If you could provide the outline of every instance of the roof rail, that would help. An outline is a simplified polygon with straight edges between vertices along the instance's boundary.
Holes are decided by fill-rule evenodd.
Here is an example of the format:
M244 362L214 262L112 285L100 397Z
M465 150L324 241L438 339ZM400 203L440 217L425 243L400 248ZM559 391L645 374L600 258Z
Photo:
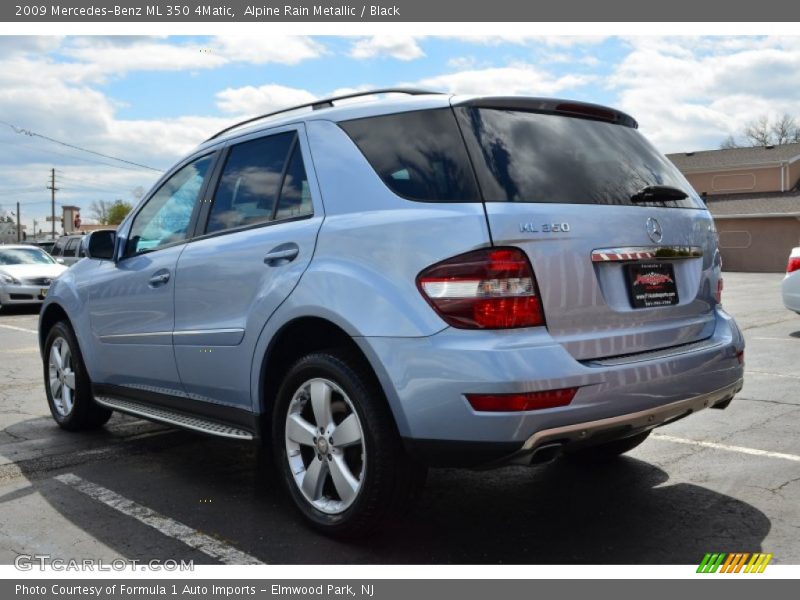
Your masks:
M336 101L365 96L391 93L413 95L441 94L444 92L438 92L421 89L411 88L382 88L341 95L317 100L264 114L244 120L221 130L206 140L206 142L213 140L232 130L248 124L280 114L311 106L312 110L316 110L333 107Z

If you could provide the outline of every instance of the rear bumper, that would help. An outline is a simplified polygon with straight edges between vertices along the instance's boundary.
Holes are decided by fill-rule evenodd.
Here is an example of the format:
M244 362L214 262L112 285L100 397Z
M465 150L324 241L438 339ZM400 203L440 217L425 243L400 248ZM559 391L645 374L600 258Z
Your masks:
M800 272L787 274L782 282L782 295L784 306L788 309L800 313Z
M641 411L589 422L573 424L540 431L528 438L521 448L511 456L503 457L500 462L515 464L528 464L535 462L537 453L544 449L562 449L568 446L590 446L610 440L624 438L671 423L704 409L724 404L729 401L742 389L743 379L735 383L713 392Z
M472 332L450 329L429 338L362 338L358 340L378 372L408 450L428 464L443 466L474 466L501 461L529 462L548 445L586 443L625 436L661 425L706 407L726 403L741 387L744 367L737 356L744 348L744 340L732 318L723 311L717 310L714 335L703 342L665 350L597 361L577 361L543 330L492 332ZM512 393L564 388L579 388L570 406L519 413L480 413L473 410L465 398L466 393Z

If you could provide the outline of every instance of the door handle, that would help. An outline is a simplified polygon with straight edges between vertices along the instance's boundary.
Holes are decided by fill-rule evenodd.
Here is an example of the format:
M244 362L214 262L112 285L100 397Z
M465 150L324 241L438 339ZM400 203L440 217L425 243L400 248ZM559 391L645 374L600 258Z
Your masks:
M149 280L149 285L152 287L156 287L165 284L169 281L170 277L169 272L161 272L152 276Z
M283 244L273 249L264 256L264 263L270 266L279 266L292 261L299 255L299 247L293 243L286 243L288 244Z

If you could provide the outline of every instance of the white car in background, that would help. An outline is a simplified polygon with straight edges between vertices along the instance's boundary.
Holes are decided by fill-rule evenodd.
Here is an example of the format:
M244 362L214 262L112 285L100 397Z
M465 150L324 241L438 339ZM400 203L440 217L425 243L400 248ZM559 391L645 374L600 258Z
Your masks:
M787 266L787 272L782 284L782 292L784 305L790 310L794 311L800 314L800 247L795 247L791 252Z
M30 245L0 245L0 309L8 305L41 304L45 297L52 282L68 268L58 263L48 254L40 248Z

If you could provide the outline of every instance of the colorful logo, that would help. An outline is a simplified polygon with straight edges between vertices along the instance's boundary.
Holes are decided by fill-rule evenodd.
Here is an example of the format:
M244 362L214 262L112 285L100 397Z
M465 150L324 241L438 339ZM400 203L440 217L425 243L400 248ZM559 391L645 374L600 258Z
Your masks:
M756 553L706 553L703 559L697 569L696 573L763 573L774 554Z
M668 275L661 273L652 272L645 274L638 274L634 282L634 287L643 284L649 286L658 286L667 283L671 283L674 281Z

